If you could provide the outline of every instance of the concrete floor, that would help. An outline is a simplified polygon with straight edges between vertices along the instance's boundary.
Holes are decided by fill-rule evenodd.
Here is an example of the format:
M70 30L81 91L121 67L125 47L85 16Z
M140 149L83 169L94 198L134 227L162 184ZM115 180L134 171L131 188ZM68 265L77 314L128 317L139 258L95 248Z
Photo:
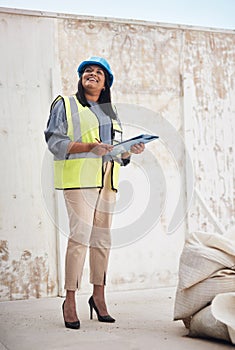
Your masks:
M215 350L230 349L232 345L215 341L191 338L187 337L188 332L181 321L173 321L173 313L175 288L160 288L159 289L131 291L107 293L107 300L110 314L117 319L114 324L106 324L98 322L95 315L95 320L89 321L88 295L77 295L77 305L81 326L81 330L71 330L64 327L61 308L63 299L58 297L5 302L0 302L0 350L59 350L78 349L87 350L91 349L114 350L140 350L144 349L153 350L189 349L208 350Z

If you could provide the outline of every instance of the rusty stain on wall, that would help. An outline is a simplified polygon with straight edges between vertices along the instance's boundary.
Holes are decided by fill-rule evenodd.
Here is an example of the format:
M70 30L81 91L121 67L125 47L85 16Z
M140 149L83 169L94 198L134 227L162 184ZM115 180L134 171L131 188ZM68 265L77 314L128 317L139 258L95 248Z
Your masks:
M47 259L47 255L33 257L33 255L30 251L26 250L23 251L19 260L11 259L7 240L0 240L0 247L0 299L6 299L10 300L21 299L27 299L31 297L40 298L46 289L48 295L52 295L56 286L55 282L50 280L49 273L49 268Z
M133 285L140 286L137 288L146 288L147 285L149 289L150 288L156 288L163 287L167 285L169 285L169 281L171 281L173 285L174 284L174 280L177 278L177 274L167 269L160 271L156 271L153 273L148 274L144 273L140 274L133 272L126 276L116 276L114 275L111 281L112 284L117 288L121 287L122 288L129 284L129 285Z
M59 40L59 51L62 73L63 89L65 93L70 93L77 87L72 78L74 76L74 67L90 53L94 52L100 55L104 55L115 69L116 76L119 78L115 80L115 89L124 94L132 92L137 94L144 93L156 93L161 94L165 91L172 91L173 94L178 94L180 88L178 67L176 63L179 59L182 42L182 30L171 30L154 26L146 26L142 25L112 22L98 21L74 20L69 19L58 21L60 42ZM97 33L99 34L101 40L97 41ZM164 64L167 58L168 64ZM78 44L83 41L83 45ZM144 66L144 75L142 70Z

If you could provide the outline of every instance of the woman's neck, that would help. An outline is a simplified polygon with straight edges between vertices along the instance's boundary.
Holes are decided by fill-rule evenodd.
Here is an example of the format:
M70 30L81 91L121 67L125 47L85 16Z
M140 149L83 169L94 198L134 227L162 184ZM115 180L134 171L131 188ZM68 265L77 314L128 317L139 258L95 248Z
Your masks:
M85 96L87 100L94 102L98 102L99 98L99 94L93 94L85 93Z

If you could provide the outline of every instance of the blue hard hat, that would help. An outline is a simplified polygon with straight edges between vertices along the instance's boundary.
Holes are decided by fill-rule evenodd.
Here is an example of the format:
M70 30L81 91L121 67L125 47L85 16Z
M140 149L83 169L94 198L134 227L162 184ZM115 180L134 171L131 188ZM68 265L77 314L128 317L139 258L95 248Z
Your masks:
M104 58L96 56L91 56L93 57L88 58L88 60L81 62L77 70L80 78L84 70L85 66L90 65L98 65L102 67L102 68L106 70L109 76L109 84L111 88L113 81L114 77L109 64Z

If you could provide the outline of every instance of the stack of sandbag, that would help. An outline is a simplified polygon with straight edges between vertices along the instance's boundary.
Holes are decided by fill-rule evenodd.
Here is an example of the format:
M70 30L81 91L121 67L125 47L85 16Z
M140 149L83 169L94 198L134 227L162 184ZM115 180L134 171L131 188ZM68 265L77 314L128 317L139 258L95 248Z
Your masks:
M234 310L235 306L235 232L230 233L227 237L216 233L195 232L190 234L185 243L180 259L178 284L176 294L174 312L174 320L182 320L189 331L189 336L196 337L205 337L225 340L234 343L235 339L233 332L235 332L235 312L229 314L231 324L228 324L228 310ZM220 315L218 319L218 311L220 308ZM226 296L226 308L224 299Z

